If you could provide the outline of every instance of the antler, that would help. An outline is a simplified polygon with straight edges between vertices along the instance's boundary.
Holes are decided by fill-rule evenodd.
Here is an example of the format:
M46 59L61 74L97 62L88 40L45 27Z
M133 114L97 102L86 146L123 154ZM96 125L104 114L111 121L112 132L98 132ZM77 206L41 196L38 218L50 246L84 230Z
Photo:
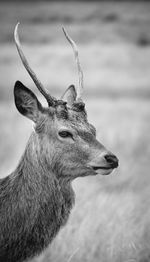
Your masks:
M79 78L79 87L77 89L77 101L82 101L81 96L82 98L83 88L83 71L82 71L79 59L79 55L78 51L77 46L73 40L71 38L66 31L64 27L62 27L62 29L66 38L69 42L71 45L73 49L74 54L77 65L78 72Z
M45 89L41 82L39 80L34 72L29 65L29 64L22 50L20 40L19 41L18 29L19 23L18 23L15 28L14 33L14 38L17 49L22 62L24 66L34 82L38 89L46 99L48 103L49 107L50 106L54 105L54 99L49 93L47 89Z

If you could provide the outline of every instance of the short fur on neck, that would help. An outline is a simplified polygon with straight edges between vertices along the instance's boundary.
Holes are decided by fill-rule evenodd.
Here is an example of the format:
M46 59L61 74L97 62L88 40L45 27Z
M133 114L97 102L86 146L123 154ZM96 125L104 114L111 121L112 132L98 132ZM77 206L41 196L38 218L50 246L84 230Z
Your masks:
M69 214L74 202L74 194L69 180L64 183L58 180L51 170L50 171L44 162L42 164L37 145L34 144L37 143L37 137L32 134L27 145L25 152L15 172L0 181L0 209L2 214L0 232L0 262L21 262L38 254L52 241L62 225L64 225L67 221Z

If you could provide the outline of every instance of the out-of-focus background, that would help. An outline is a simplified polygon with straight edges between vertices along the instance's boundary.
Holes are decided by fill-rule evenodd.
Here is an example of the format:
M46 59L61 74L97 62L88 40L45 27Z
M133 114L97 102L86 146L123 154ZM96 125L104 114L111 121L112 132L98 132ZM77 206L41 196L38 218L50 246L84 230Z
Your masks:
M78 78L73 53L61 30L63 24L78 45L81 63L84 71L85 87L85 98L89 121L96 126L98 138L104 145L117 155L120 161L120 167L109 176L105 177L100 176L77 179L73 184L76 195L76 204L66 225L59 233L50 247L39 257L32 260L32 262L65 262L70 261L79 262L121 262L130 261L146 262L150 261L150 3L145 1L131 1L74 2L70 1L64 2L37 1L23 2L23 1L0 2L0 176L4 177L15 168L24 149L32 128L31 122L19 114L14 105L13 96L13 88L16 80L20 80L38 95L35 87L20 61L13 40L13 31L16 23L20 21L20 36L24 47L24 51L34 69L44 85L48 88L53 95L60 97L64 90L71 84L78 84Z

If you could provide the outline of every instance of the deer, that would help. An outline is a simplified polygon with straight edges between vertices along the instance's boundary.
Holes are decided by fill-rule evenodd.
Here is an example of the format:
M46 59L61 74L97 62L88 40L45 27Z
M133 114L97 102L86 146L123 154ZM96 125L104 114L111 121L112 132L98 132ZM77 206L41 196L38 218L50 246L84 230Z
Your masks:
M0 262L22 262L32 258L38 255L53 241L60 229L66 224L75 201L75 194L72 185L72 181L79 177L102 175L109 175L114 169L118 167L118 158L101 144L96 138L96 130L94 126L88 122L87 114L82 96L83 90L83 73L80 63L78 49L76 44L69 35L64 27L63 29L64 35L72 47L77 65L79 77L79 85L77 89L73 84L68 87L59 100L49 94L49 92L41 83L34 72L31 68L23 51L19 36L19 22L14 29L14 39L19 55L24 66L35 84L37 88L47 101L48 106L44 107L40 102L34 93L21 82L17 81L14 86L14 99L16 107L20 114L28 118L34 123L34 127L21 159L15 170L9 175L0 179Z

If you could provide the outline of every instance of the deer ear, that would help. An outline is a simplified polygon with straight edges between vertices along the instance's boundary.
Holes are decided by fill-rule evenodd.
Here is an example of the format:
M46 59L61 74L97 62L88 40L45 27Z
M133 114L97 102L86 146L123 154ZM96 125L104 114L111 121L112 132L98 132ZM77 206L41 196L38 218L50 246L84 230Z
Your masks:
M18 80L15 84L14 89L14 94L15 104L19 112L23 115L27 117L36 123L39 116L42 111L42 106L35 95L34 94L31 90L26 87L19 81Z
M61 99L67 102L69 106L73 106L72 105L76 100L77 95L76 90L74 85L70 85L72 86L69 86L65 92L61 97Z

